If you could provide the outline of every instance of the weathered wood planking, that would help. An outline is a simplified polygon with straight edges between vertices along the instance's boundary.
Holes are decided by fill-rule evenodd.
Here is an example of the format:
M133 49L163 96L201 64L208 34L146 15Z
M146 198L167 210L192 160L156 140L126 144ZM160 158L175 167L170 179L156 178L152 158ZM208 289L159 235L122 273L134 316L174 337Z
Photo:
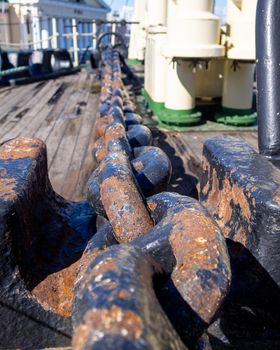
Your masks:
M50 179L56 191L67 199L78 200L85 198L86 181L95 167L92 155L94 140L94 123L99 101L99 94L93 92L94 79L92 75L84 71L77 75L68 76L57 79L25 86L0 90L0 143L18 136L37 137L46 142L48 150L48 159ZM168 132L162 130L154 129L154 144L162 148L170 157L173 167L173 175L168 190L178 192L182 194L190 194L201 173L201 159L203 144L206 139L220 135L221 132L190 132L186 133ZM257 150L257 132L251 132L222 132L222 134L241 137Z
M55 190L65 198L73 200L80 200L85 198L85 189L88 178L95 167L92 155L95 116L99 101L99 94L93 91L94 78L92 74L83 71L77 75L67 76L57 79L14 88L0 90L0 143L12 138L20 136L41 138L47 145L48 155L49 175Z

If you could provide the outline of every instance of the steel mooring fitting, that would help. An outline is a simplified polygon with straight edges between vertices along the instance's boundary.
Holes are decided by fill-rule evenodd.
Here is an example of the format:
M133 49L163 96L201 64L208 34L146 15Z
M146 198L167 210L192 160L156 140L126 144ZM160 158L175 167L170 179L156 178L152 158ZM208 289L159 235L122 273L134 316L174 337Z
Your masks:
M280 246L280 171L264 157L258 154L247 144L242 140L230 137L219 137L207 141L204 146L203 155L203 173L200 186L200 201L204 204L221 228L225 237L235 244L233 249L234 257L241 261L247 255L251 255L251 260L256 260L260 271L255 271L257 280L260 280L260 276L264 273L275 283L280 287L280 256L279 252ZM263 273L259 274L262 269Z
M197 316L196 319L201 322L196 325L202 329L212 322L219 310L228 292L231 276L230 262L226 244L220 229L203 206L197 201L191 198L171 193L161 193L147 199L147 203L153 219L156 223L155 227L144 236L137 239L129 244L139 247L161 265L166 273L170 275L173 284L180 295ZM170 310L166 311L173 313L174 324L178 323L178 329L182 338L187 337L189 331L193 333L184 322L182 326L183 311L175 308L170 303Z
M90 241L81 262L81 268L75 286L75 297L73 305L73 319L75 331L72 348L81 350L91 348L122 349L126 346L130 349L186 349L187 345L193 346L203 332L216 317L227 294L231 277L229 259L224 239L219 229L207 212L197 201L183 196L167 193L161 193L148 199L148 206L157 225L145 235L126 245L118 245L109 224L105 224ZM186 345L181 344L182 339Z
M73 321L75 332L73 339L73 346L74 350L89 349L132 349L186 349L161 307L154 289L154 282L161 273L160 268L138 248L130 246L123 245L112 247L92 261L85 261L86 270L78 280L73 307Z
M73 293L72 288L75 279L76 267L75 262L79 259L94 231L95 214L86 202L78 203L69 202L54 193L48 178L46 150L43 142L37 139L20 138L4 143L0 148L0 259L1 263L0 276L0 348L40 348L60 346L67 346L71 341L72 328L71 323L71 309Z

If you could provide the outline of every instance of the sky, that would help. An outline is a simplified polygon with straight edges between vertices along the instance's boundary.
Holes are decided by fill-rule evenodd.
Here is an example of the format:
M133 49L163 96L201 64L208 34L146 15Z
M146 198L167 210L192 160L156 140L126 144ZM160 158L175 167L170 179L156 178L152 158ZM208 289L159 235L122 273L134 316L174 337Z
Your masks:
M132 15L133 11L134 0L106 0L106 1L111 7L113 11L118 11L120 14L120 18L123 18L130 19L131 15ZM226 4L227 0L216 0L216 12L220 17L224 18L225 14Z

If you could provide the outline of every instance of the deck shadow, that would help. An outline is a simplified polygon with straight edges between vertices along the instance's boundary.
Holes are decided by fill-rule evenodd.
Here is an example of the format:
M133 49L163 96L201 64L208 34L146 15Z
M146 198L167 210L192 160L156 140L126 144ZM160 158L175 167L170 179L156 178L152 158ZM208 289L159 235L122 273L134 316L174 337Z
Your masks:
M176 151L170 144L167 139L166 134L157 128L152 128L153 140L153 144L162 149L166 153L170 160L172 165L172 176L169 184L166 190L170 192L176 192L179 194L187 196L198 199L198 192L197 190L198 178L189 173L187 173L182 160L179 156L176 155Z

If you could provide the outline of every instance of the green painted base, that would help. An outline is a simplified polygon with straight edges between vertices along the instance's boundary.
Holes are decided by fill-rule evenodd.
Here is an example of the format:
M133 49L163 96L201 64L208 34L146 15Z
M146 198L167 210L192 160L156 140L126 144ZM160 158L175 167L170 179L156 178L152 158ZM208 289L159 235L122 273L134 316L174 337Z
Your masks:
M257 113L252 110L242 110L237 109L223 108L220 112L216 114L215 118L216 122L221 123L226 125L241 126L248 126L253 125L256 123L257 119Z
M173 125L179 127L198 125L202 123L203 121L202 117L202 113L195 110L173 110L165 108L164 103L154 102L147 91L143 88L142 93L144 97L150 108L153 112L159 119L161 123L165 124L166 127Z
M145 99L148 104L150 109L152 110L154 114L158 115L160 112L160 111L164 109L164 103L157 102L153 101L149 94L148 93L145 89L142 89L142 95Z
M144 63L145 62L137 59L128 59L127 62L128 65L143 65Z
M155 127L161 129L168 131L168 130L185 133L186 132L218 132L216 131L223 132L236 132L236 131L240 132L257 131L257 127L256 125L252 126L239 126L227 125L210 121L209 120L202 124L194 126L184 126L168 125L163 123L159 120L157 116L153 116L149 121L146 121L145 125L149 126L151 128Z
M165 108L158 113L158 117L161 123L165 124L166 126L170 125L174 125L178 127L192 126L197 125L203 123L202 113L193 109L194 110L173 110Z

